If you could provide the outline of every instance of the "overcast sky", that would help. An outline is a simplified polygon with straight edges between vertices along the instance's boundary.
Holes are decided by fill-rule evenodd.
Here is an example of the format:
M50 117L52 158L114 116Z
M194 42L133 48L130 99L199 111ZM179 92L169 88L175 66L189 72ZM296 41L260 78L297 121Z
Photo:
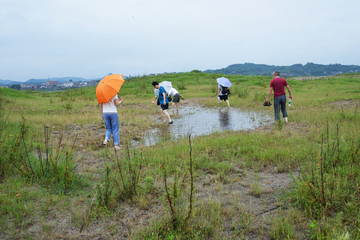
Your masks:
M222 68L232 64L248 62L273 65L288 65L311 62L322 64L338 63L360 65L360 0L194 0L0 0L0 79L23 81L33 78L64 77L68 76L90 78L100 77L109 73L118 73L126 75L140 75L154 73L214 69Z

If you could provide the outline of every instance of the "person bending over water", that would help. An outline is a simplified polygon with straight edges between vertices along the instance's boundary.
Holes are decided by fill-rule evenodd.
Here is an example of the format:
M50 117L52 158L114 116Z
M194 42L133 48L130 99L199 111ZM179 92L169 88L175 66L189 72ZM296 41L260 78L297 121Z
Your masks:
M162 117L163 117L163 120L165 123L167 119L168 123L169 124L173 124L173 121L172 121L170 116L168 112L167 111L169 103L169 102L166 96L166 92L164 88L165 87L160 86L158 82L155 81L151 83L155 89L159 89L159 93L158 98L160 104Z

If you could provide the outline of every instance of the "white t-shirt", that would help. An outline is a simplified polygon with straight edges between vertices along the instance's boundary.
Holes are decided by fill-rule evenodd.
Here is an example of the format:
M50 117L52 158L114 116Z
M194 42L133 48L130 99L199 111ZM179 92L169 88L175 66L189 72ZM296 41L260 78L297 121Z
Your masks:
M118 95L116 94L109 102L105 103L103 103L103 113L117 113L117 108L115 104L115 100L118 100Z
M170 89L168 94L173 96L178 93L180 93L174 88L172 88Z

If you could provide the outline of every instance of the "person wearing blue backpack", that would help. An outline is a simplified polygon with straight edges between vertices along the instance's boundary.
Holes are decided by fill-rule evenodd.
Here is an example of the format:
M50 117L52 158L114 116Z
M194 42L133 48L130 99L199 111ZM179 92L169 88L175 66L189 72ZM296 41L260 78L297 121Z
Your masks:
M166 95L167 95L166 91L165 91L164 87L160 86L158 82L155 81L151 83L155 89L159 89L158 101L159 101L161 109L161 113L163 118L163 120L165 123L167 119L168 120L168 124L173 124L173 122L171 119L170 115L167 111L167 110L169 107L169 102Z

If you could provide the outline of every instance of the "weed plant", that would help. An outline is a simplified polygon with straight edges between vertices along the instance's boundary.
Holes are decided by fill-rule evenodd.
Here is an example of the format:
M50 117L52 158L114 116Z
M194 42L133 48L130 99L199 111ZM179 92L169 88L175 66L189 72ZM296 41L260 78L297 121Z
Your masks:
M189 171L190 181L189 186L190 184L189 202L188 213L187 211L186 215L181 216L181 214L179 210L179 204L178 199L179 193L182 189L182 186L184 186L184 183L181 184L181 186L178 186L177 179L177 175L174 176L174 182L172 192L172 196L170 196L169 189L167 182L167 174L164 166L162 166L163 171L164 175L164 184L166 195L167 202L170 209L171 216L173 228L175 231L179 227L179 223L182 222L185 224L189 219L191 215L193 207L193 194L194 188L193 165L192 152L191 137L191 133L188 138L189 140L189 145L190 149L189 154L189 168L188 166ZM180 201L183 202L185 201Z
M112 191L113 193L114 186L111 186L110 174L110 170L111 171L109 167L107 167L105 176L104 183L100 185L97 185L97 204L100 208L101 207L108 209L113 196L112 195Z
M38 182L46 186L52 186L57 192L66 193L76 188L84 186L85 182L83 180L75 171L76 167L72 160L72 149L66 151L66 143L63 142L62 135L59 139L59 141L55 149L51 148L49 143L50 139L49 131L48 127L44 127L44 133L45 141L43 149L40 144L33 145L28 143L26 137L28 129L26 124L26 120L25 117L19 127L21 130L12 144L10 139L5 140L11 143L10 145L11 152L8 155L5 151L4 161L8 161L7 164L11 165L14 170L24 178L31 182L34 181Z
M80 228L80 232L87 228L94 221L101 216L103 212L109 213L113 210L116 202L128 202L136 204L137 198L141 195L152 193L154 189L153 179L149 176L143 179L142 166L142 154L138 156L135 150L133 156L128 143L124 155L126 157L119 157L123 152L115 151L114 154L108 153L108 159L114 160L111 167L107 166L105 170L104 179L100 184L97 184L96 189L95 200L90 204L86 213L82 219L82 223Z
M0 232L4 232L10 230L8 237L17 239L20 235L12 235L12 230L20 228L25 228L34 221L34 215L38 213L46 214L50 205L53 205L53 199L47 191L61 195L68 195L74 191L87 185L86 181L75 172L76 167L72 159L71 151L66 150L66 144L60 141L55 149L50 147L48 130L45 127L45 146L34 141L30 142L27 138L27 133L29 129L24 118L22 122L16 126L1 119L2 121L0 136L1 138L0 171L1 175L0 190ZM0 238L5 237L0 234Z
M193 163L191 139L191 135L188 136L189 144L189 165L187 168L190 172L184 172L182 168L174 168L174 166L165 165L165 163L162 163L161 167L163 175L164 195L164 201L168 208L169 214L170 215L169 219L165 218L160 224L156 224L147 229L139 235L143 238L184 238L185 236L189 237L189 235L193 237L194 230L189 223L193 211L194 189ZM171 171L172 177L172 182L169 181L169 170ZM185 193L187 189L190 195L186 198Z
M290 219L286 216L282 216L276 215L276 216L272 218L271 224L272 224L269 232L271 239L277 239L275 240L286 239L296 239L296 238L293 225Z
M125 154L126 156L125 160L124 158L119 159L118 154L115 154L116 164L115 168L116 170L115 181L114 179L117 192L117 198L122 201L131 200L139 194L139 190L144 188L139 187L142 180L142 167L143 161L142 154L138 155L134 150L134 155L132 156L129 145L128 143L127 145Z
M322 141L321 148L317 155L313 157L311 164L304 168L301 176L296 182L296 188L291 192L290 196L294 204L306 212L309 217L318 224L310 224L312 232L316 226L321 237L335 238L332 232L328 232L328 225L324 220L331 216L336 216L341 219L337 222L343 230L346 225L348 233L354 240L360 237L359 227L360 205L360 193L359 189L360 175L360 140L359 136L351 138L344 138L340 132L338 124L336 127L336 135L331 139L328 125L326 135L322 137Z
M192 217L187 224L183 225L179 224L177 229L173 229L172 223L166 218L162 218L159 220L151 222L148 227L138 232L134 232L131 237L134 239L203 239L208 239L213 237L216 239L224 239L224 236L221 235L221 231L223 227L223 215L225 213L220 202L215 200L209 200L200 202L195 209Z

